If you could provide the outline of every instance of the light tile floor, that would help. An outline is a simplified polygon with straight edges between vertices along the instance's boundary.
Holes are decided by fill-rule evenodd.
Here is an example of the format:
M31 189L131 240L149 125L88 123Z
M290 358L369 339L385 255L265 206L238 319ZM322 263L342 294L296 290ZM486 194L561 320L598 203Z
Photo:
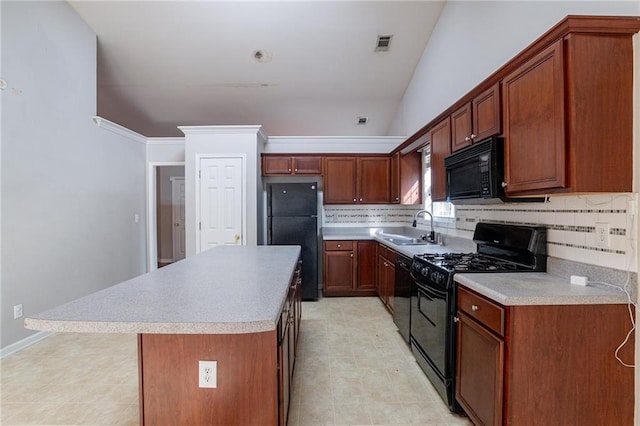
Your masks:
M414 360L409 349L397 332L391 317L377 298L326 298L316 302L304 302L299 351L295 369L289 426L318 425L375 425L394 424L417 425L471 425L466 418L450 414ZM136 335L59 333L0 361L0 425L138 425L137 351Z

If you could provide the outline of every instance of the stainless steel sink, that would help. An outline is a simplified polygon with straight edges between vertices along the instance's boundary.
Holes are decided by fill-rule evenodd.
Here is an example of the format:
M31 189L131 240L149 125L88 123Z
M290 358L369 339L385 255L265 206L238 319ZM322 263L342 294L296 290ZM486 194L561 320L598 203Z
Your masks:
M424 239L394 234L386 234L382 233L378 234L382 239L393 244L400 245L423 245L434 244L434 243Z

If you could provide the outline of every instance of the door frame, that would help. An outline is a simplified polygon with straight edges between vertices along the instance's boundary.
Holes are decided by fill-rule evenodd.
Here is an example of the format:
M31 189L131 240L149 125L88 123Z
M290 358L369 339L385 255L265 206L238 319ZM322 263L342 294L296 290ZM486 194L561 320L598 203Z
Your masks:
M146 234L147 254L147 273L158 269L157 264L158 260L157 251L157 213L156 209L157 201L157 168L163 166L182 166L186 168L185 161L172 161L168 162L147 162L146 190L147 208L147 230Z
M199 177L201 170L201 159L240 158L242 167L242 185L241 220L241 237L242 245L246 245L246 197L247 161L246 154L242 153L227 153L223 154L215 153L201 153L195 155L194 177L195 181L195 224L201 223L200 196L201 182ZM200 244L201 240L201 234L199 229L196 229L195 242L196 254L201 252Z
M175 228L176 218L176 197L175 199L176 182L180 182L185 186L185 177L178 177L174 176L170 178L172 186L172 260L173 262L177 261L176 252L177 241L176 236ZM183 203L182 208L186 211L186 197L182 199ZM185 236L184 247L186 252L186 228L183 234L184 238ZM186 222L186 213L183 212L185 217L184 217L183 221ZM186 223L182 225L186 227ZM182 259L186 256L184 256L179 259Z

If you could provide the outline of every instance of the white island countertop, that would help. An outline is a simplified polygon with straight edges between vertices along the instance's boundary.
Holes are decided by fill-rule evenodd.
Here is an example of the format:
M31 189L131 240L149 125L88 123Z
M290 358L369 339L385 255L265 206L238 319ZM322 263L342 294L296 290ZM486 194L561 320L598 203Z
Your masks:
M300 246L219 246L194 256L89 295L25 319L24 324L27 329L58 332L81 332L187 334L228 334L251 333L275 330L300 253Z
M523 273L459 273L454 275L454 281L505 306L526 305L618 304L627 303L628 299L626 294L620 290L596 284L586 286L572 285L568 280L543 272L527 272Z

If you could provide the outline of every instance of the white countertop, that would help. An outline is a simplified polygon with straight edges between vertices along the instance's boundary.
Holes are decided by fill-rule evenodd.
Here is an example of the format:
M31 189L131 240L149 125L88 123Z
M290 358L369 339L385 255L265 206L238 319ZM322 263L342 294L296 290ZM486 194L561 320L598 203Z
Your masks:
M27 329L47 331L130 333L208 334L228 334L251 333L275 330L300 253L300 246L218 246L207 251L44 312L25 318L24 323Z
M505 306L526 305L560 305L583 304L618 304L627 303L628 299L625 293L609 287L596 285L581 286L573 285L567 280L543 272L533 273L459 273L454 275L454 280L460 284L485 296L492 300Z

